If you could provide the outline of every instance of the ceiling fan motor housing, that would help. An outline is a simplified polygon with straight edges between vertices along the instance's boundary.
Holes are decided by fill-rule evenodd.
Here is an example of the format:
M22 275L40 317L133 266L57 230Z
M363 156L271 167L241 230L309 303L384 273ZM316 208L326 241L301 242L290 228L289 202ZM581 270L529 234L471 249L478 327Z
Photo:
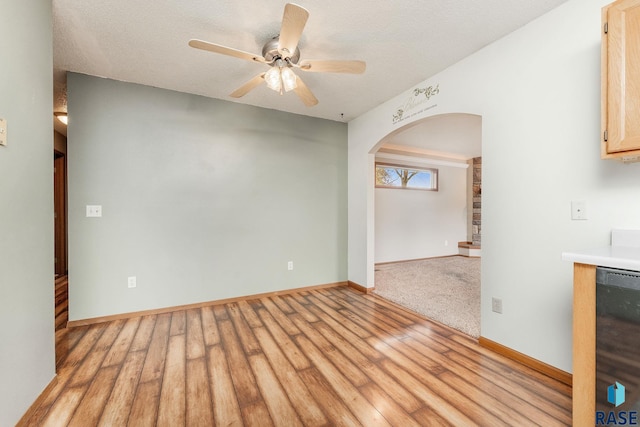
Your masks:
M297 64L299 60L300 56L300 50L296 47L295 51L292 55L286 56L281 54L278 49L279 45L279 37L274 37L265 44L262 50L262 55L266 62L272 65L279 59L288 59L291 64Z

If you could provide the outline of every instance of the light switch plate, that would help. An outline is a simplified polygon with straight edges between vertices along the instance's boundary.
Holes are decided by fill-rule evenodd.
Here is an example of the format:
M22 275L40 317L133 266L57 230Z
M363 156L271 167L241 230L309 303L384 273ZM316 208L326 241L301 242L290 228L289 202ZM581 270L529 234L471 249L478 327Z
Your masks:
M7 144L7 123L5 119L1 118L0 119L0 146L6 146Z
M587 210L586 201L571 201L571 216L572 220L587 220Z
M102 206L100 205L87 205L86 208L86 217L101 217L102 215Z

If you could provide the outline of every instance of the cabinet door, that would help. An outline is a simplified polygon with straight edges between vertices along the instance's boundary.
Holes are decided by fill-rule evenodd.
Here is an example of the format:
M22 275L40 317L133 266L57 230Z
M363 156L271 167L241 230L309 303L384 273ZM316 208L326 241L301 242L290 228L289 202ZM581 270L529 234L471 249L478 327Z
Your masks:
M606 30L602 42L602 95L603 157L620 157L625 155L627 151L639 150L637 153L628 153L636 156L640 154L640 0L619 0L603 8L603 19Z

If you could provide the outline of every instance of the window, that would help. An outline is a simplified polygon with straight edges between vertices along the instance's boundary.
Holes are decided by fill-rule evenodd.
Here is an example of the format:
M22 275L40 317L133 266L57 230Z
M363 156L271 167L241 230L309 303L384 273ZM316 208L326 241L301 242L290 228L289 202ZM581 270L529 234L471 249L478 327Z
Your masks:
M376 163L376 187L383 188L395 188L412 189L438 191L438 170L431 168L424 168L410 167L385 163Z

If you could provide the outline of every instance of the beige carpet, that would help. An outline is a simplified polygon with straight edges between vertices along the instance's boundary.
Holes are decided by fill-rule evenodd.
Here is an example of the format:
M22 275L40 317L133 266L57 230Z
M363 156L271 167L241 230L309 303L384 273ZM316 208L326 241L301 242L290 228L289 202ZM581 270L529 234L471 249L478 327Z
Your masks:
M471 258L458 256L377 265L375 275L375 293L425 316L449 326L476 338L480 337L480 258Z

